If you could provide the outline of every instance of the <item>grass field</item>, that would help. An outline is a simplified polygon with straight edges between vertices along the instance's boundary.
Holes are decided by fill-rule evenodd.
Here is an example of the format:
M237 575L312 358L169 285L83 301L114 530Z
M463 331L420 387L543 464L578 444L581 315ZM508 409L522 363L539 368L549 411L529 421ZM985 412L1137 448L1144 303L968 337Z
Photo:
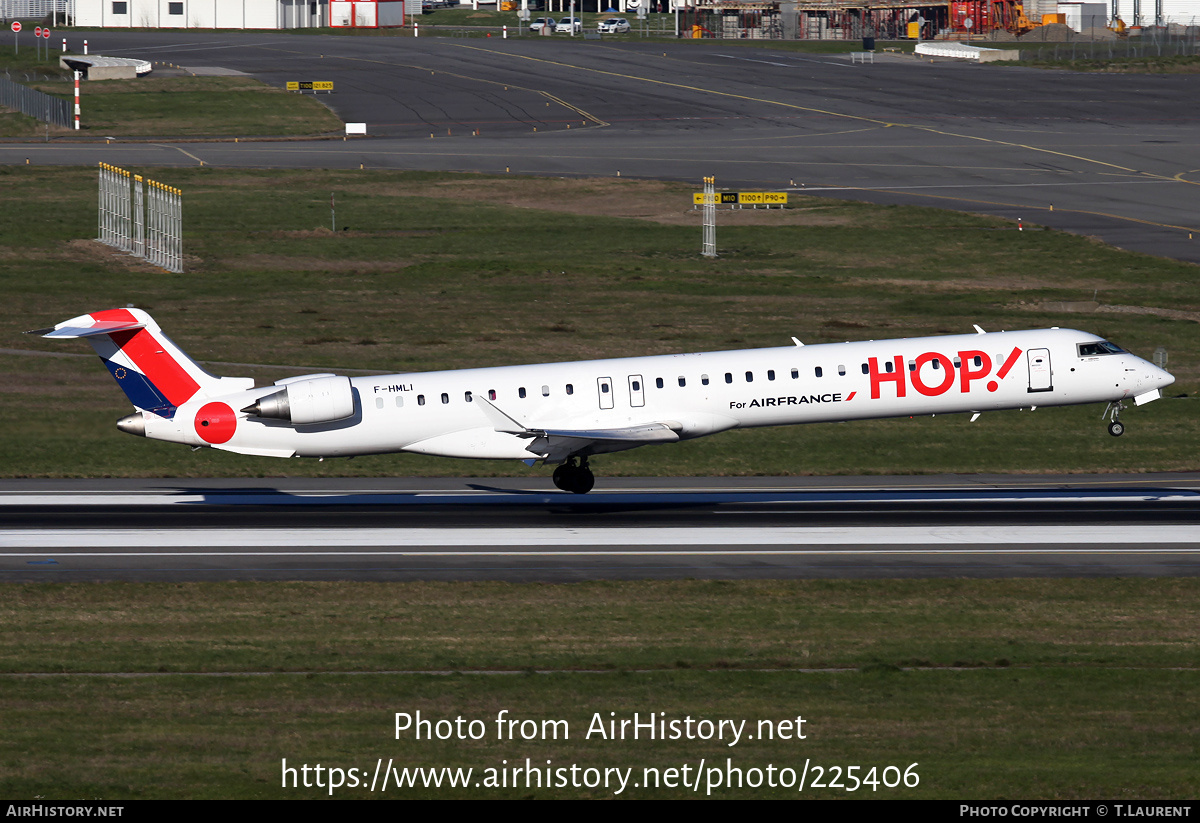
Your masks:
M9 586L0 611L9 639L0 649L3 672L58 672L33 678L0 674L0 709L7 731L0 741L0 793L9 798L319 797L328 790L283 788L282 761L372 772L378 757L400 768L457 766L481 771L526 763L555 768L632 768L638 782L646 769L713 768L801 770L806 760L823 767L894 768L887 787L805 789L803 796L901 798L1190 798L1200 787L1194 766L1200 719L1194 652L1200 590L1195 579L1180 580L659 582L556 585L464 584L118 584ZM596 720L632 719L634 712L667 720L746 720L750 739L605 739L596 732ZM613 797L612 787L513 788L408 789L382 797ZM480 720L477 740L417 740L411 730L396 734L396 711L430 720ZM798 789L721 785L715 797L791 797ZM507 709L509 719L538 721L527 739L499 739L494 719ZM696 797L692 788L629 786L623 797ZM800 716L805 739L760 739L760 720L782 733ZM556 740L541 732L542 720L564 720ZM372 797L365 788L346 786L335 797ZM916 785L895 784L910 767Z
M600 474L773 474L1194 470L1197 423L1192 398L1200 372L1194 356L1200 304L1194 266L1125 252L1054 231L1016 231L1001 220L919 208L885 207L795 197L788 211L721 213L718 260L701 259L699 219L684 185L612 180L555 181L391 172L136 170L184 190L187 275L166 275L93 242L95 171L17 167L0 170L0 193L23 209L0 233L8 346L62 356L0 355L0 370L10 390L3 408L6 476L181 475L524 473L521 464L387 457L313 463L198 452L123 436L111 424L128 403L83 346L18 336L22 329L46 326L90 310L133 304L150 310L173 338L199 360L289 368L220 365L213 370L271 380L293 373L355 368L391 372L789 344L791 334L811 343L970 331L973 322L991 330L1070 325L1108 336L1146 358L1163 345L1179 381L1167 399L1127 414L1129 432L1118 440L1105 434L1097 407L988 414L972 425L959 416L738 432L671 447L642 449L600 460ZM1102 310L1085 314L1063 313L1064 302L1094 300ZM337 231L330 230L330 194L335 194Z
M222 137L315 135L342 132L342 123L334 114L311 95L290 94L281 88L268 86L249 77L150 76L131 80L92 81L83 86L87 116L83 119L88 133L132 137L160 135ZM73 95L73 89L62 83L35 83L34 87L41 91L62 96Z
M1196 796L1198 583L1183 580L658 582L555 585L294 583L6 585L1 590L0 793L9 798L320 797L327 788L283 789L283 763L351 769L366 783L377 765L494 769L520 765L631 769L629 781L675 780L675 788L627 787L619 797L704 796L678 784L685 766L693 776L796 777L807 762L844 784L886 771L892 788L806 788L803 797L1076 798L1187 798ZM887 421L742 432L603 458L598 474L653 475L1195 470L1197 267L1111 249L1086 239L961 213L795 198L788 211L720 213L717 260L704 260L689 186L624 180L547 180L424 173L133 169L184 191L186 275L169 275L94 243L96 170L0 167L0 197L21 207L0 224L1 325L9 331L0 358L0 450L4 476L225 476L527 473L520 464L386 457L338 461L271 461L167 446L117 433L112 423L129 405L86 347L19 335L90 310L135 304L151 311L177 343L217 371L271 381L287 374L342 368L412 370L786 344L792 334L809 343L1048 325L1083 326L1147 355L1165 345L1180 395L1126 414L1129 432L1118 440L1103 432L1098 407ZM805 717L804 740L607 740L587 733L593 723L633 715L744 721L752 731ZM337 789L334 796L615 797L614 786L529 788ZM395 730L396 712L484 722L480 740L419 740ZM570 738L498 741L494 719L504 710L513 719L565 721ZM796 797L794 787L714 788L715 797ZM1065 313L1063 304L1090 301L1097 311Z
M311 95L290 94L281 88L268 86L252 78L236 76L195 77L162 65L149 75L135 79L84 82L81 87L82 112L80 132L86 137L104 136L127 137L170 136L226 138L258 136L290 136L341 133L344 124L329 109ZM59 67L57 53L52 51L49 58L36 59L32 47L15 54L10 50L0 49L0 70L14 81L54 96L73 99L74 91L72 73ZM0 138L50 139L78 135L72 130L51 126L15 112L0 112Z

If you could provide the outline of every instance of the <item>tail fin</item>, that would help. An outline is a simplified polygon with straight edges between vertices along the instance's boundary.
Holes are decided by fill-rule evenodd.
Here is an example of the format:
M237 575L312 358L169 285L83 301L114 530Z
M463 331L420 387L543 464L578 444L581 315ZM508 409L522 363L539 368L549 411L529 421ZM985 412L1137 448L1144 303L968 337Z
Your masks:
M172 418L177 408L193 398L224 394L253 387L251 378L220 378L205 371L164 335L155 321L144 310L129 308L90 313L59 323L52 329L36 330L46 338L86 338L134 406L166 418Z

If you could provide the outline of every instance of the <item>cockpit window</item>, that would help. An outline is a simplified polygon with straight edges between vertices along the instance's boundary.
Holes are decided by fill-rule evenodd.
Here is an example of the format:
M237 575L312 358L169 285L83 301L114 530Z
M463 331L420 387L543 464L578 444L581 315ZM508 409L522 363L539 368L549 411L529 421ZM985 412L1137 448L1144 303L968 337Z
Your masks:
M1123 353L1126 351L1109 341L1099 341L1097 342L1078 344L1078 350L1079 356L1083 357Z

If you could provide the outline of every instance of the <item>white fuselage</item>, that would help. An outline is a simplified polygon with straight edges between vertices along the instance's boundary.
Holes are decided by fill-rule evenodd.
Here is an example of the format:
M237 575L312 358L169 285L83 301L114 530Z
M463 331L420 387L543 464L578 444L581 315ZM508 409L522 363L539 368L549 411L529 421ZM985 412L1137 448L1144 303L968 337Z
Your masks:
M311 425L261 418L240 411L277 388L262 387L221 396L196 397L180 407L172 420L147 414L146 436L250 454L322 457L405 451L452 457L562 460L539 446L543 441L496 424L497 411L528 430L616 431L655 423L686 439L737 428L1118 401L1147 395L1174 381L1170 374L1127 352L1083 355L1079 346L1101 340L1093 334L1067 329L1020 331L556 363L350 378L355 410L345 419ZM219 444L200 424L201 410L230 410ZM614 438L589 445L578 454L594 454L636 447L639 442Z

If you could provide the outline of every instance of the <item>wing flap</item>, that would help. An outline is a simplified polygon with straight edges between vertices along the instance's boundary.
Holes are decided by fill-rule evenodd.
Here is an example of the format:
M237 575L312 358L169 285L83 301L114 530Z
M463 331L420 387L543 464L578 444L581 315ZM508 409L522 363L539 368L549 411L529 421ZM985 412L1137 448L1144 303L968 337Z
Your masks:
M640 444L676 442L680 439L679 434L664 423L653 423L644 425L611 429L549 429L538 430L538 433L550 437L559 437L593 441L614 441L635 442Z

